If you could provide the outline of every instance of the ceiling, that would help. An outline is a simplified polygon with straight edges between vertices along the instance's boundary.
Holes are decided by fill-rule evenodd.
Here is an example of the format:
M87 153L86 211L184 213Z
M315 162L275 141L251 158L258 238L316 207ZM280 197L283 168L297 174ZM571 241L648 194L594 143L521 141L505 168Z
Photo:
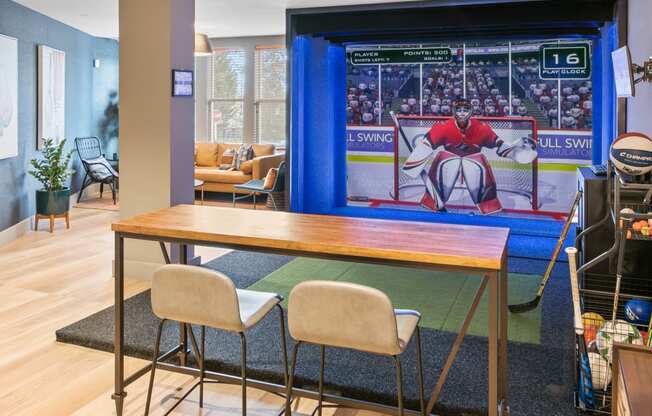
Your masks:
M285 9L360 4L385 3L409 0L249 0L196 0L196 32L205 33L212 37L223 37L276 35L285 33ZM118 38L118 0L13 0L16 2L73 27L98 37Z

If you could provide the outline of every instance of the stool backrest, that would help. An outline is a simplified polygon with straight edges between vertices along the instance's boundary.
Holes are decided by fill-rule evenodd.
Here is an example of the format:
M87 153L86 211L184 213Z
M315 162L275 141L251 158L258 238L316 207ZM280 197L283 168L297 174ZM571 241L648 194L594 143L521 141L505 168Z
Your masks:
M348 348L375 353L392 355L400 350L395 313L391 302L384 293L376 289L351 283L327 281L307 281L295 286L289 295L288 304L288 325L291 336L298 341Z
M184 265L170 264L161 267L154 273L151 292L151 300L153 312L161 319L165 319L239 332L243 330L243 325L240 315L240 310L235 285L227 276L221 273L201 267Z
M281 192L284 190L285 180L286 166L286 162L284 161L282 162L281 162L278 168L277 175L272 190L272 192Z

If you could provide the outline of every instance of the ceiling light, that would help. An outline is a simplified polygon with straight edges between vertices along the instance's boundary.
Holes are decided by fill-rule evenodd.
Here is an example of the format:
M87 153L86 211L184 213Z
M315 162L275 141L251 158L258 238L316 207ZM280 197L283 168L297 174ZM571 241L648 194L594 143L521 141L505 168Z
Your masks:
M211 55L213 52L208 36L205 34L195 34L195 43L194 52L195 56L204 56Z

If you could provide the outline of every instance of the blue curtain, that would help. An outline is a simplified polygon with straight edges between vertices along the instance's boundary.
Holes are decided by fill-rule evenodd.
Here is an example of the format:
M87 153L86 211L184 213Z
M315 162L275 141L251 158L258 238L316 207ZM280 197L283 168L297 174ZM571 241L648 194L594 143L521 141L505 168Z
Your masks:
M346 124L344 107L346 88L346 59L344 47L330 43L322 38L307 36L297 36L293 43L292 48L291 147L291 164L292 174L290 195L292 211L310 213L332 213L335 208L346 206Z
M613 77L613 70L611 58L611 52L616 49L618 44L617 33L617 25L612 23L606 23L601 30L601 37L594 42L593 66L593 152L592 156L594 164L605 163L608 159L609 146L617 134L617 117L616 106L617 102Z

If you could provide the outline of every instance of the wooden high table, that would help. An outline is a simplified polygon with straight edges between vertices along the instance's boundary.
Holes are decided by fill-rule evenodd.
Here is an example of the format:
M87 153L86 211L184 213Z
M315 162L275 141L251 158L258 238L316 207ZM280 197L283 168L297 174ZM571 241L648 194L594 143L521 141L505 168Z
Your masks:
M164 243L177 243L180 249L180 264L188 261L187 245L214 246L250 251L448 271L482 276L482 280L462 327L456 338L427 407L430 415L483 293L489 287L488 326L488 415L508 414L507 336L508 332L508 312L507 245L509 229L499 228L300 214L191 205L179 205L112 223L115 236L115 388L113 397L118 415L122 415L123 405L126 394L125 387L149 371L151 364L126 377L124 373L124 239L154 240L160 243L164 260L170 262ZM200 370L186 365L189 350L186 332L180 331L179 345L165 354L166 359L178 355L179 364L159 362L157 368L198 376ZM332 403L391 414L398 413L394 407L326 394L323 399ZM248 386L282 394L285 386L247 378ZM207 371L205 377L228 383L240 383L240 377ZM317 399L317 392L293 388L294 395ZM419 414L407 410L405 414Z

